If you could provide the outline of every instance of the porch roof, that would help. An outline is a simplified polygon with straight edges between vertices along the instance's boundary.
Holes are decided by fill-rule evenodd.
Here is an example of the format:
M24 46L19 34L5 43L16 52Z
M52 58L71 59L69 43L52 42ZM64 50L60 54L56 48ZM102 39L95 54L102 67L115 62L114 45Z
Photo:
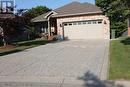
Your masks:
M47 21L47 19L42 17L43 16L39 16L31 20L31 22L42 22Z
M32 19L31 22L39 22L48 21L46 17L50 12L50 11L46 13L39 16Z

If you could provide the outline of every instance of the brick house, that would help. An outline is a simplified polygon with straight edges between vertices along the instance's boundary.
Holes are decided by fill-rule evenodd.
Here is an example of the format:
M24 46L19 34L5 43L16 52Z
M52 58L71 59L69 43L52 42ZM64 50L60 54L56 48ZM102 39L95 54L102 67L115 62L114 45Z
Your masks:
M53 34L57 34L60 40L61 39L109 39L110 37L110 25L108 17L107 17L103 15L102 16L102 12L99 7L96 6L92 4L88 3L85 3L73 2L71 3L54 10L47 13L41 15L31 20L31 21L37 25L37 29L38 28L45 33L48 33L50 37L51 36L53 32Z

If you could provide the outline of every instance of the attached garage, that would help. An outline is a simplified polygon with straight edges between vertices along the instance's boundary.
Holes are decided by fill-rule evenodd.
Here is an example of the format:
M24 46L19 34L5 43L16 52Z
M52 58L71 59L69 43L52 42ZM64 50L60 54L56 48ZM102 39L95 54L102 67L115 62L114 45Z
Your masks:
M63 23L64 27L64 38L69 39L100 39L104 38L104 29L103 31L104 27L103 29L103 24L102 20L87 20L85 21L77 21L73 22Z

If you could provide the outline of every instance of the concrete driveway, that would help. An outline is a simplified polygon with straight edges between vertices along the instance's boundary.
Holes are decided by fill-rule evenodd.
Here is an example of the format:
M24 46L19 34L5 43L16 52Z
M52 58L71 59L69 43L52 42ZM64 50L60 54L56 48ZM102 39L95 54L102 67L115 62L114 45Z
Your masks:
M87 41L79 40L78 41L74 40L72 41L66 41L55 43L51 43L30 49L17 53L1 57L0 58L0 82L34 82L53 83L60 83L61 86L63 83L70 84L82 84L89 80L103 80L107 79L108 58L108 56L109 40L85 40Z

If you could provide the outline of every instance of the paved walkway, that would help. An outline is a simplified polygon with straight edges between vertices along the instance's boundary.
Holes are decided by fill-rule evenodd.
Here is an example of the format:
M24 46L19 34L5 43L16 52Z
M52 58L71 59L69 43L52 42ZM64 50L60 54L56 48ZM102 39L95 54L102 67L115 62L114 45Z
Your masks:
M56 43L52 43L45 45L26 50L22 52L17 53L1 57L0 58L0 82L41 82L45 84L43 85L49 84L49 85L53 84L53 86L51 87L80 87L78 86L73 86L77 84L80 85L86 84L86 82L93 81L99 82L102 80L106 80L107 78L108 59L108 55L109 41L107 40L90 40L84 41L80 40L82 41L67 41ZM5 83L0 83L0 84L4 84ZM52 86L48 86L46 87L50 87Z

